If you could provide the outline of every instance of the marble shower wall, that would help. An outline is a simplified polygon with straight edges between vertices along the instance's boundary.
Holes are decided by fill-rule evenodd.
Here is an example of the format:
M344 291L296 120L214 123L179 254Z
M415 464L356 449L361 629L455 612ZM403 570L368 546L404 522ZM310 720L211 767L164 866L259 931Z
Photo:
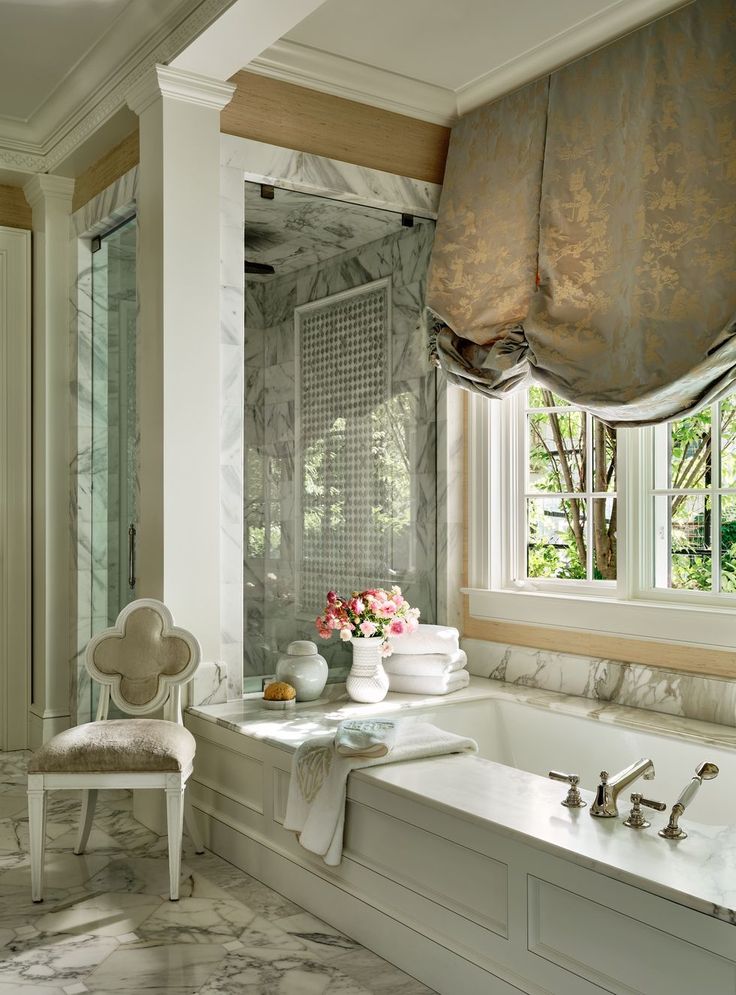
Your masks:
M520 686L548 690L579 697L732 726L736 726L736 682L695 676L637 664L465 638L462 644L468 655L468 667L472 674Z
M412 604L419 605L424 621L434 621L437 609L437 419L436 376L427 362L423 339L417 328L424 297L424 283L434 231L432 223L418 223L353 251L292 273L261 280L246 279L245 314L245 490L244 665L246 677L272 672L279 652L294 638L315 638L313 621L320 605L297 603L300 584L298 554L297 513L302 485L297 434L299 393L295 347L295 308L387 277L391 279L390 393L410 410L406 449L411 497L409 524L403 531L404 549L411 548L411 557L394 553L397 562L386 563L385 575L373 579L379 583L399 583ZM348 663L348 650L334 641L319 644L331 667L340 669ZM413 559L412 569L405 569L407 560ZM356 563L356 584L360 568Z

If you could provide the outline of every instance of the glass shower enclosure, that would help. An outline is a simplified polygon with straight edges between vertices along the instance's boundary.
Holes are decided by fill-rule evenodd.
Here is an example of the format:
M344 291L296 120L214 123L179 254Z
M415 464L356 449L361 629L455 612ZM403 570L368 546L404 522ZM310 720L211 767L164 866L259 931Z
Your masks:
M91 422L92 426L91 465L91 543L92 561L91 616L93 633L113 623L122 607L135 597L135 557L137 420L136 415L136 335L137 313L136 277L136 218L132 218L92 241L92 373Z

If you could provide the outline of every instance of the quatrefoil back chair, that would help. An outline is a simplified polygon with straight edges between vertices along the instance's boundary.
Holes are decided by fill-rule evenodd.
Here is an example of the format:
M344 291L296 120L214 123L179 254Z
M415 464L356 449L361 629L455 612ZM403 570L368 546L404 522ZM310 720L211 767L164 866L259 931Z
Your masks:
M171 900L178 900L183 823L184 819L198 854L204 850L184 800L187 782L192 772L196 744L193 736L182 724L181 687L193 677L201 656L199 642L190 632L174 626L170 612L160 601L139 598L122 610L115 625L94 636L86 648L85 663L92 678L101 685L96 720L68 729L44 744L31 758L28 769L28 799L32 894L33 902L42 902L45 837L46 791L56 789L83 789L82 812L76 854L83 854L90 834L98 790L116 788L165 790L166 798ZM120 710L133 718L107 719L111 699ZM164 719L140 718L164 707Z

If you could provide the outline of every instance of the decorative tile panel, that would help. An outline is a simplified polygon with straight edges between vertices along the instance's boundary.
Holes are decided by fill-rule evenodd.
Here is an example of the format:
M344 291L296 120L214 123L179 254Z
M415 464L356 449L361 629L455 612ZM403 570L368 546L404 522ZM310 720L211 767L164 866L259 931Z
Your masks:
M382 280L296 309L299 367L297 420L301 487L296 488L300 509L297 519L298 609L316 615L323 603L326 590L334 588L344 593L374 583L387 572L387 534L377 510L386 504L386 486L376 462L376 438L383 432L390 373L389 346L390 310L390 280Z

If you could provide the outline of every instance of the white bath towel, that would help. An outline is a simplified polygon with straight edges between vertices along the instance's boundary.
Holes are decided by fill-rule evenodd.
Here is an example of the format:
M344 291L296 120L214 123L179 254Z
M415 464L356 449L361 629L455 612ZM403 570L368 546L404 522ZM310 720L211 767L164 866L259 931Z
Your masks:
M341 722L337 729L334 742L336 752L344 757L359 757L368 758L385 756L393 747L396 736L396 725L394 721L375 719L354 719Z
M467 665L467 655L462 649L452 654L438 654L414 655L395 652L383 661L384 670L390 674L413 676L445 676L456 672L465 669Z
M470 679L469 673L465 669L443 676L415 676L400 674L389 674L389 691L408 694L444 695L467 687Z
M297 832L300 844L306 849L321 856L327 865L336 866L341 862L348 776L352 770L374 766L385 763L424 758L454 753L477 752L477 743L471 739L454 735L429 724L403 720L395 723L393 746L385 756L374 758L343 758L336 752L334 734L316 737L307 741L298 748L293 756L284 828Z
M394 652L413 655L422 654L453 654L459 650L459 633L457 629L452 627L420 623L414 633L407 633L401 636L389 637L389 642Z

